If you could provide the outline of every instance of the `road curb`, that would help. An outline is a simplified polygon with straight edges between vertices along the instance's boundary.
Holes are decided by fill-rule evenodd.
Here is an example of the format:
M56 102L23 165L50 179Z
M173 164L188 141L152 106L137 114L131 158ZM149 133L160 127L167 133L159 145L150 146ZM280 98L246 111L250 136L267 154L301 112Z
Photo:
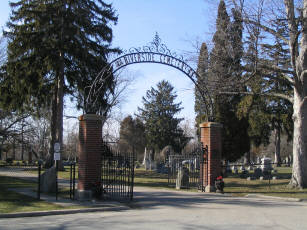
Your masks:
M293 198L281 197L270 196L255 194L248 194L244 197L251 198L262 198L266 199L281 200L285 201L300 202L304 201L304 199L297 198Z
M3 218L10 218L29 217L47 216L54 215L64 215L68 214L87 213L94 212L113 211L120 211L130 209L129 207L125 206L118 206L116 207L104 207L77 209L54 210L48 211L42 211L28 212L10 213L4 214L0 214L0 219Z

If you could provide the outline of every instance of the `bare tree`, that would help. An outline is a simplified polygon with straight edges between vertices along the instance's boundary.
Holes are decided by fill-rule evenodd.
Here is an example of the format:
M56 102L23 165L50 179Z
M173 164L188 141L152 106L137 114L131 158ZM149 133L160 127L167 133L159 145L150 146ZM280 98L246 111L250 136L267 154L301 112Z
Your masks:
M293 104L293 120L294 124L293 145L293 161L292 178L289 184L294 187L307 188L307 137L306 133L307 121L307 63L306 59L307 53L307 0L300 0L296 1L292 0L276 1L272 0L270 1L260 0L248 2L252 4L247 5L246 1L242 0L233 0L232 2L235 6L240 8L244 14L245 28L257 28L261 36L268 35L261 41L264 43L269 43L271 38L277 37L287 43L291 59L291 66L286 68L278 65L272 65L261 58L257 59L256 67L253 72L263 71L269 72L274 71L279 75L272 75L270 80L286 82L292 86L293 90L292 96L286 92L273 92L271 91L263 92L259 95L278 97L287 100ZM271 27L273 21L279 21L285 21L287 24L287 34L283 35ZM235 94L239 92L223 92L221 93ZM252 92L241 92L245 94L255 94ZM249 68L246 71L252 72ZM270 75L265 76L270 78ZM245 78L245 81L250 80ZM259 3L258 6L255 2ZM253 77L252 73L250 76Z
M64 159L66 159L70 161L75 160L77 156L78 135L78 128L77 123L70 123L65 131L64 144L64 149L63 147L64 152L63 154Z

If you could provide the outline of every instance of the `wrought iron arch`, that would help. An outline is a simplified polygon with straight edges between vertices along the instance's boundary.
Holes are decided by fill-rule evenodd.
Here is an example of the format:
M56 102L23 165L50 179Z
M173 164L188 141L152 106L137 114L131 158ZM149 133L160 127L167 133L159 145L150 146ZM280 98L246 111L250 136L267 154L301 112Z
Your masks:
M157 33L155 34L154 40L147 45L142 47L136 48L131 48L127 51L124 51L121 55L117 57L101 70L102 71L98 74L90 88L89 93L86 100L86 112L95 112L93 107L90 105L94 105L98 98L99 92L107 76L111 76L124 67L132 64L145 63L156 63L166 65L175 68L183 73L193 82L200 93L203 100L206 108L205 108L208 121L213 121L213 103L209 91L205 85L199 85L197 82L199 75L191 66L187 64L182 55L178 55L174 52L170 51L165 44L161 43L161 40Z

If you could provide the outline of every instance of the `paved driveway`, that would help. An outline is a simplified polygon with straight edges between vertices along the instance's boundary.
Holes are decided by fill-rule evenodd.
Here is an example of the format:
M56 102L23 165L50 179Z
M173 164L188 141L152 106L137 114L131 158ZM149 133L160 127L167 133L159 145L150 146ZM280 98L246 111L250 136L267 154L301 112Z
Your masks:
M264 230L268 229L273 230L307 230L307 202L291 202L273 199L255 198L234 198L216 194L212 194L181 192L140 188L135 188L135 202L131 205L131 209L125 211L67 215L9 219L0 220L0 230L15 229L48 229L52 230L59 229L65 230L94 229L110 229L114 230L121 229L156 229L206 229L210 230L217 229L232 229L236 230L259 229Z

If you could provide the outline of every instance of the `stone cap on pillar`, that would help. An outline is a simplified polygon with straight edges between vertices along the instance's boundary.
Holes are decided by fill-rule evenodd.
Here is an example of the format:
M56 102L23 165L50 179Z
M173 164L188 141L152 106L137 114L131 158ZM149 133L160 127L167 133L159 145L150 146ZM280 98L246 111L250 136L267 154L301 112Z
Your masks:
M82 115L78 117L79 121L90 120L101 120L104 118L100 115L94 114L85 114L83 115Z
M199 127L202 128L210 128L212 127L221 128L224 126L220 123L216 122L204 122L200 124Z

